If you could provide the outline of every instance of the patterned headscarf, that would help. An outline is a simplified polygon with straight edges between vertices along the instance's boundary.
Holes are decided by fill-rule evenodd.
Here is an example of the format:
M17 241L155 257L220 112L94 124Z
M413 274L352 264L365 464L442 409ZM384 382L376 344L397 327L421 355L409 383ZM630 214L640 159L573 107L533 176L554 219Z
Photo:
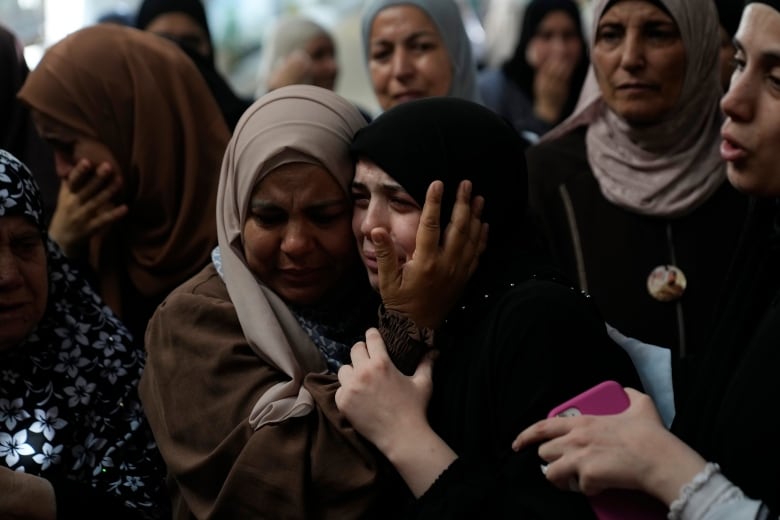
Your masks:
M119 497L130 507L154 511L162 501L164 469L154 446L136 390L144 362L143 350L134 344L128 331L46 234L41 197L33 176L21 162L5 150L0 150L0 217L22 216L34 223L40 231L46 249L49 286L48 304L44 316L22 343L0 354L0 464L13 470L53 478L67 476L105 493Z
M332 175L347 195L354 170L348 151L353 135L367 123L356 107L332 91L309 85L292 85L275 90L256 101L241 118L226 151L221 171L217 201L217 232L225 283L247 340L259 356L288 376L290 380L278 383L259 398L250 416L250 422L254 428L308 414L313 408L312 397L302 385L304 376L311 372L325 372L326 363L321 353L301 326L285 302L255 276L247 265L243 248L243 229L249 213L249 201L254 188L265 176L282 165L299 162L322 166Z

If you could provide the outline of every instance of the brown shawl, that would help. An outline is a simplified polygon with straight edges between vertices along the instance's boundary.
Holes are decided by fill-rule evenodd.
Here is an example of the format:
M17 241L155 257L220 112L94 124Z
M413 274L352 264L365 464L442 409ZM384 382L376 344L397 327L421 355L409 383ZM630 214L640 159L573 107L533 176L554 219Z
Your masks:
M339 414L333 398L338 385L335 375L308 374L301 380L313 403L311 413L254 429L248 420L258 399L289 376L258 355L244 336L239 318L225 285L212 265L207 268L173 292L157 310L147 329L148 360L139 389L146 413L167 466L175 519L318 519L397 518L401 504L384 478L373 448L357 434Z
M46 118L80 135L97 140L107 146L115 158L124 182L124 202L129 206L129 213L103 237L94 239L90 246L90 261L97 274L103 299L122 316L135 301L134 293L152 304L161 301L168 292L195 273L208 262L210 250L216 244L215 207L219 167L230 134L218 108L201 76L189 58L171 42L139 30L111 25L98 25L75 32L50 48L27 80L19 95L20 99Z

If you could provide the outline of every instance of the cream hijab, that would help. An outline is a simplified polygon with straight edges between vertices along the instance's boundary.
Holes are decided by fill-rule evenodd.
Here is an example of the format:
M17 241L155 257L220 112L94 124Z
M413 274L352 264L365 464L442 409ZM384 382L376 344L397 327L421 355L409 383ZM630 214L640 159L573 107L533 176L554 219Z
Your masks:
M719 104L722 93L718 77L719 22L714 4L711 0L657 0L666 8L678 25L686 52L686 71L681 94L676 106L664 119L649 127L632 127L604 104L592 64L578 104L572 116L543 137L545 142L565 134L579 126L589 125L586 137L588 160L604 197L612 203L639 214L663 217L677 217L691 212L708 199L725 180L725 165L719 154L720 130L722 119ZM594 10L591 44L592 50L599 22L610 0L599 0Z
M274 385L258 399L250 415L250 423L255 428L308 414L314 406L312 397L302 385L303 379L309 372L326 372L325 360L283 301L249 270L243 251L243 230L247 217L251 193L256 184L278 167L295 161L320 165L330 172L348 195L354 168L349 155L349 145L355 133L367 123L353 105L332 91L310 85L293 85L275 90L256 101L239 120L224 157L219 182L217 202L217 232L227 290L234 305L246 339L259 356L290 378Z

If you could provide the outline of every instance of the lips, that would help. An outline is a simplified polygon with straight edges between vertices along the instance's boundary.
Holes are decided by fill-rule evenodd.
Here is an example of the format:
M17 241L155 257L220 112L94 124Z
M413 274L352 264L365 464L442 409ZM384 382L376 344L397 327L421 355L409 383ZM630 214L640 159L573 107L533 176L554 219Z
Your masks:
M318 282L322 276L324 269L322 268L298 268L294 269L280 269L281 277L288 283L294 285L305 285Z
M406 91L401 93L393 95L394 100L400 103L409 101L417 99L423 97L423 93L418 91Z
M631 82L618 85L616 88L618 91L631 92L637 92L656 91L660 90L658 86L654 84L639 82Z
M744 159L748 154L747 149L727 132L722 132L722 141L720 147L720 152L721 156L725 161L732 162Z

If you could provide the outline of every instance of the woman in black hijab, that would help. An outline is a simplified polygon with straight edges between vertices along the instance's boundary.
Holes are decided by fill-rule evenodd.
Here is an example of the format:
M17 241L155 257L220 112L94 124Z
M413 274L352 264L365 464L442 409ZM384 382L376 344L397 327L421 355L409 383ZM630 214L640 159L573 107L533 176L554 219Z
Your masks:
M486 105L509 120L528 141L534 142L543 134L572 113L578 99L588 66L587 47L583 33L579 8L573 0L532 0L525 9L519 40L512 57L499 68L483 71L478 78L480 93Z
M428 187L434 180L443 180L442 215L451 213L460 181L471 180L471 194L485 197L483 220L489 224L488 243L470 282L440 327L435 328L433 346L440 352L431 373L431 358L426 356L410 378L388 364L389 359L383 340L373 331L352 349L352 366L344 366L338 374L342 384L335 401L356 428L390 459L417 499L409 515L418 518L589 518L588 504L578 495L558 492L544 481L534 452L512 453L509 448L515 426L532 424L567 397L606 379L638 383L628 356L607 338L604 323L588 298L542 266L536 265L526 251L526 235L522 225L526 204L526 172L520 136L504 119L479 104L455 98L429 98L402 104L386 112L356 135L352 150L358 161L353 187L354 209L353 228L372 286L378 287L376 257L381 255L375 241L379 232L403 262L413 256L415 234ZM395 365L405 366L405 341L386 337Z
M245 100L236 95L228 83L216 69L213 43L204 7L200 0L144 0L139 9L136 19L136 27L173 40L184 50L197 66L215 98L231 131L243 113L251 105L251 100Z
M55 171L54 157L51 148L38 135L27 107L17 100L16 95L21 88L29 72L23 53L21 42L8 30L0 26L0 71L3 71L0 82L0 115L0 148L5 149L30 167L34 174L39 185L47 218L53 214L57 199L60 183Z

